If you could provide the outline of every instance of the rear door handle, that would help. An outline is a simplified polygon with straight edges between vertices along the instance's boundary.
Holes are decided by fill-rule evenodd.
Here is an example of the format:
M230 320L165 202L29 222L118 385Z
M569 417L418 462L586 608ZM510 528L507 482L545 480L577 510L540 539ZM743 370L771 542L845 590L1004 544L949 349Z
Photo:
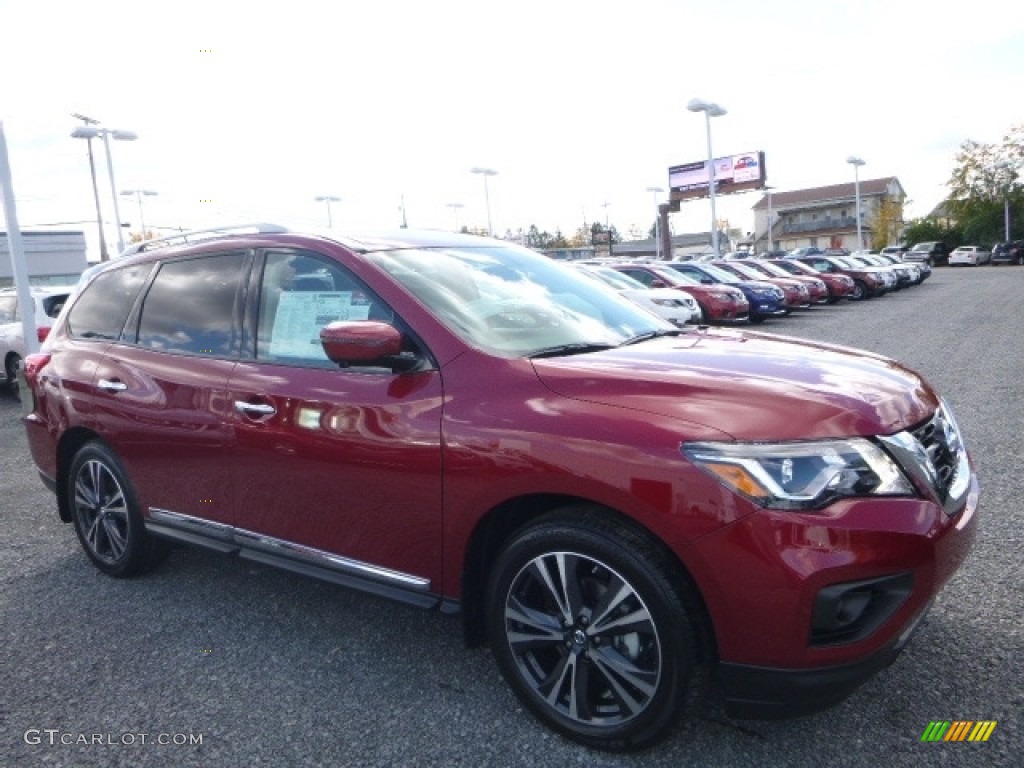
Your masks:
M114 393L126 390L127 386L125 383L118 380L109 380L101 378L97 383L97 387L101 390L110 393Z

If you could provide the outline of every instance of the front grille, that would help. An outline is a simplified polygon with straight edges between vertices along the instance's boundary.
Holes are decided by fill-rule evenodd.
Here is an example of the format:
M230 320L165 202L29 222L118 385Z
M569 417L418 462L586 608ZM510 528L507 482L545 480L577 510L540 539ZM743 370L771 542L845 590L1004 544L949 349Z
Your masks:
M934 471L936 489L944 498L949 492L961 464L961 454L964 448L954 421L946 415L944 408L940 408L928 422L914 430L912 434L922 446Z

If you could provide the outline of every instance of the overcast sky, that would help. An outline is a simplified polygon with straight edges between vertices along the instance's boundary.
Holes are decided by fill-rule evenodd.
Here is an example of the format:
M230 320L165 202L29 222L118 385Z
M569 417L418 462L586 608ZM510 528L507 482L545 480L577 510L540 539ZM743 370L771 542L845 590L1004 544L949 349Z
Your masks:
M849 154L864 158L860 179L898 176L910 199L908 217L922 216L941 200L957 149L964 140L997 143L1014 123L1024 122L1024 6L1004 0L711 0L547 1L443 0L236 2L177 0L0 0L0 115L7 138L20 224L26 229L48 223L96 220L85 142L70 138L76 111L138 134L138 141L112 143L116 188L156 190L145 202L146 225L195 227L263 219L295 226L325 226L326 208L315 196L338 196L331 210L336 228L394 227L401 223L403 197L410 227L486 226L483 178L469 173L473 166L497 170L487 183L495 232L527 226L571 234L584 222L607 221L623 232L649 229L655 213L651 186L667 187L667 167L707 157L704 116L685 110L694 96L717 102L729 111L711 122L715 156L764 150L769 184L781 192L854 180ZM719 215L744 231L751 229L757 192L720 199ZM708 231L709 201L688 202L672 219L675 232ZM105 157L96 145L104 218L114 221ZM138 224L135 200L121 197L121 218Z

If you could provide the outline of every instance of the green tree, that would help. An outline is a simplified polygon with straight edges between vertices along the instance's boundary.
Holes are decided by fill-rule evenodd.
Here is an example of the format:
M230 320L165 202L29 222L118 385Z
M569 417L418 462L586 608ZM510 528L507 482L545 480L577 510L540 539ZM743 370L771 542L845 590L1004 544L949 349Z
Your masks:
M1003 240L1004 236L1004 213L1007 208L1016 213L1012 221L1011 239L1021 238L1024 233L1024 128L1023 123L1011 126L1001 143L987 144L969 140L962 143L956 157L954 170L947 184L950 192L948 206L967 242L982 244Z

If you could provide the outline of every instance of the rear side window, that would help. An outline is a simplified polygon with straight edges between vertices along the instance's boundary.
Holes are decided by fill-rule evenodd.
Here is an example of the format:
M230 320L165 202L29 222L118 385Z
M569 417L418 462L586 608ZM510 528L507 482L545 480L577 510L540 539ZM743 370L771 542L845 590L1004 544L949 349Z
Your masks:
M104 271L86 286L68 314L68 331L75 337L115 340L119 337L129 312L153 268L151 264L145 264Z
M69 294L55 294L57 295L48 296L42 299L43 310L47 317L52 318L56 318L59 314L64 305L67 300Z
M236 355L240 347L241 325L242 288L247 278L248 255L243 251L162 263L144 300L138 330L138 345L162 351L222 357Z

